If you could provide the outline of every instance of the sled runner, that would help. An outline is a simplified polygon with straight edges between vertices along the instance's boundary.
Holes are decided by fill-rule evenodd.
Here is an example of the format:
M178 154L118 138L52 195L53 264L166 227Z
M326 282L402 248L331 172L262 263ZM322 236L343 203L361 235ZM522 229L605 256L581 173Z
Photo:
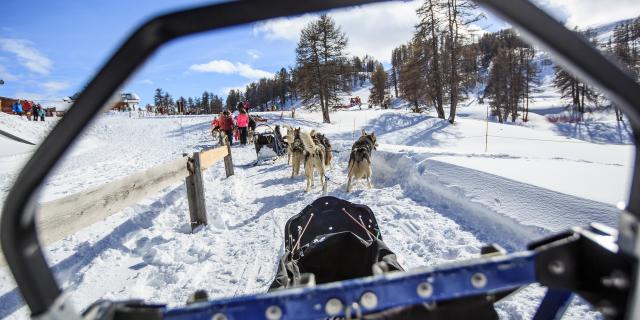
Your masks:
M598 225L572 229L533 243L524 251L504 255L495 245L484 248L482 257L446 265L403 271L392 253L384 244L377 221L369 209L333 198L321 198L290 220L285 231L285 250L271 293L209 300L202 290L195 294L191 305L171 307L160 304L146 304L140 300L123 302L99 301L85 312L83 319L213 319L217 320L258 319L323 319L336 317L374 319L484 319L493 317L493 303L514 290L536 282L548 289L533 319L559 319L574 294L580 296L607 319L640 319L640 281L638 263L640 250L640 86L587 43L535 6L523 0L477 0L504 17L565 63L568 69L609 93L616 105L626 112L635 132L636 159L628 204L620 213L619 231ZM67 299L46 260L36 226L37 205L35 196L42 183L74 141L126 79L162 44L181 36L269 19L373 2L368 0L300 1L291 0L273 1L254 0L226 2L169 14L155 18L139 28L113 56L83 91L58 126L54 128L20 173L3 206L1 230L2 250L23 298L36 319L82 319ZM277 156L283 151L272 129L272 140L256 143L256 150L271 149Z
M274 128L265 124L261 124L256 127L256 131L254 133L254 147L255 145L257 159L256 164L264 163L269 160L274 160L286 154L287 150L286 144L280 132L280 128L277 124Z

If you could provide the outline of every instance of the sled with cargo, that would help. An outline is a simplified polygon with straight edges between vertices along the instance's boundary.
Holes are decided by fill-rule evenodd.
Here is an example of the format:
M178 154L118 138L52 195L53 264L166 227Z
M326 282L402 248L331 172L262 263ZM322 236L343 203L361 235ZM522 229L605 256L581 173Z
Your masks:
M254 133L254 144L257 159L255 165L261 164L269 161L273 161L285 155L287 151L287 146L284 140L278 125L272 126L264 124L258 124Z
M626 114L635 131L636 157L628 204L620 209L618 230L599 225L579 226L532 243L524 251L507 253L496 245L488 244L477 258L446 265L404 270L384 243L380 231L384 230L368 207L329 197L320 198L290 219L284 230L285 242L277 273L268 293L209 300L204 289L195 293L187 305L172 306L142 301L98 301L82 314L74 310L44 257L36 226L36 191L69 147L112 95L140 64L164 43L186 35L268 19L375 2L366 0L256 1L220 3L168 14L153 19L138 29L112 57L93 79L75 102L83 108L71 108L60 125L54 129L24 168L9 194L3 208L0 236L5 257L23 298L36 319L348 319L494 319L496 315L493 304L516 290L535 284L545 287L547 292L536 310L534 319L559 319L572 297L578 295L606 319L640 319L640 283L638 259L640 253L640 86L586 42L526 0L483 0L478 2L502 16L562 62L564 66L604 91Z

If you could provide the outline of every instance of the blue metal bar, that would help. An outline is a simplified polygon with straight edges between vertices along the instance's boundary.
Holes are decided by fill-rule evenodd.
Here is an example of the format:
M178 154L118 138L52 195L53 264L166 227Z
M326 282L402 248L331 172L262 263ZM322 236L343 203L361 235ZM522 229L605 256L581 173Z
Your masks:
M420 304L483 294L490 294L512 289L535 282L534 261L534 253L529 251L499 257L476 259L434 268L427 268L405 272L400 272L315 286L310 288L295 288L265 294L223 299L182 307L164 310L164 319L179 320L211 319L217 313L223 314L228 320L251 319L265 319L268 308L279 310L277 319L314 319L345 315L345 309L357 302L364 313L370 313L396 307ZM334 313L327 313L327 302L331 299L338 299L343 307ZM376 302L367 304L360 303L361 296L368 292L375 294Z
M557 289L549 288L546 293L540 305L537 310L533 320L552 320L561 319L563 315L570 303L573 296L573 292Z

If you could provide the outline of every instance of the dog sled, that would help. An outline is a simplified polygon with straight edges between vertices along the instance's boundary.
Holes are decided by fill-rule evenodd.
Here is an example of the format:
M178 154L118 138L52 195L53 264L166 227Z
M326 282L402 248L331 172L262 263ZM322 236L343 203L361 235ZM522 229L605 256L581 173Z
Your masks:
M287 145L282 136L279 125L272 127L266 124L258 124L254 133L254 144L256 152L257 161L254 165L262 164L269 161L273 161L285 155L287 151Z

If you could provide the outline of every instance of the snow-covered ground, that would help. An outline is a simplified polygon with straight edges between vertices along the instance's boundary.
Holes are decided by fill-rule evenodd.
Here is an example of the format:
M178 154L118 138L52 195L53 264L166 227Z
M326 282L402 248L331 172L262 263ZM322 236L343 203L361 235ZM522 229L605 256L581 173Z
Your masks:
M618 127L613 116L598 115L581 124L548 122L547 116L562 112L557 95L548 90L533 104L528 123L502 124L486 120L486 106L471 100L461 107L455 126L429 115L408 113L398 102L394 110L356 109L331 113L333 124L321 124L321 115L298 109L296 120L287 113L280 120L280 112L261 114L272 122L326 132L336 155L329 176L328 194L370 206L380 223L385 242L398 255L401 265L410 268L475 257L483 243L498 243L511 251L523 249L528 241L567 227L595 222L616 226L616 203L627 200L633 152L628 131ZM304 177L290 178L291 170L284 159L269 165L252 166L256 156L253 147L232 147L236 175L225 179L223 164L217 164L204 173L207 210L211 220L222 221L190 234L186 191L182 183L47 247L47 257L63 287L67 288L78 310L99 298L116 299L139 298L176 305L182 304L195 289L206 289L213 298L264 292L272 279L282 248L283 228L286 220L322 194L318 186L310 193L303 193ZM142 170L191 152L213 146L208 132L210 116L130 118L121 114L105 114L95 122L48 181L41 200L48 201ZM375 131L379 145L373 156L374 188L369 190L359 181L351 193L344 193L349 148L362 129ZM0 139L0 202L5 196L21 165L34 149ZM544 290L532 286L497 305L502 319L530 318ZM0 270L0 318L23 319L28 315L6 266ZM38 143L50 128L2 114L0 128L8 127L20 134L27 131ZM598 318L585 304L576 302L567 315L573 319ZM352 93L368 101L368 87Z

